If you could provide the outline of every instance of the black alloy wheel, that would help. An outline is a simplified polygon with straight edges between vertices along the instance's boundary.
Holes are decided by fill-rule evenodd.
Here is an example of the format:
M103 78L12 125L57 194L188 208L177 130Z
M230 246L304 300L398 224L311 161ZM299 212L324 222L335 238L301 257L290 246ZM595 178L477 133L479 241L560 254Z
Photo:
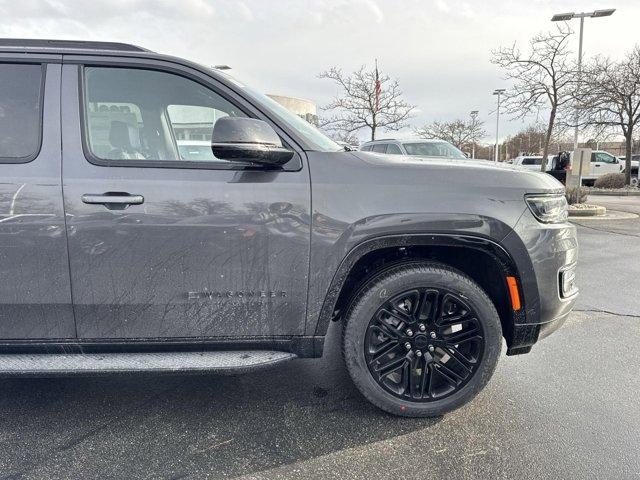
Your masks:
M476 396L485 386L495 370L502 347L502 325L494 304L483 289L470 278L461 272L443 264L411 261L388 268L369 279L356 293L345 314L343 330L343 356L350 375L356 386L367 399L379 408L396 415L418 417L438 416L460 407Z
M462 388L475 373L482 358L484 347L484 336L478 317L460 295L442 288L424 287L405 291L384 302L375 313L368 326L364 345L367 364L374 379L386 390L394 395L408 400L426 402L442 398Z

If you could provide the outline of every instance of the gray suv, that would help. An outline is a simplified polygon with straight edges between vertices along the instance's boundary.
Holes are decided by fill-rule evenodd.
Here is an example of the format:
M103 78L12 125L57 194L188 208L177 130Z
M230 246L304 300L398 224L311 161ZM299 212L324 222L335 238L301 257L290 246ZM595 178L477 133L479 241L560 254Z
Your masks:
M321 357L328 325L337 321L342 327L342 348L349 373L364 396L383 410L403 416L437 416L469 401L485 386L494 371L504 340L507 355L522 354L564 322L575 301L576 232L568 222L562 186L550 176L484 163L412 158L347 151L269 98L218 71L126 44L32 40L0 40L0 336L0 375L49 375L126 372L237 372L267 366L298 357Z

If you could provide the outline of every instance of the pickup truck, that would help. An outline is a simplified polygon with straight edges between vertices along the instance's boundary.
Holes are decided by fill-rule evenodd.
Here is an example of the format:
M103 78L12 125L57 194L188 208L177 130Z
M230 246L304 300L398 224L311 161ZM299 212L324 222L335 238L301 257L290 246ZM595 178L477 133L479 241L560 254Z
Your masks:
M348 151L274 101L217 70L127 44L65 41L0 39L0 375L55 375L148 372L242 372L294 359L321 357L329 324L339 322L346 368L363 396L385 411L404 416L438 416L468 402L489 382L505 342L507 355L524 354L563 323L576 301L575 270L578 252L575 228L567 222L567 207L561 184L550 176L486 162L441 158L417 158ZM211 147L194 153L188 148L205 140Z
M589 173L588 175L583 176L583 183L592 186L597 178L603 175L611 173L621 173L624 169L624 162L622 162L615 156L605 151L595 150L591 152L591 155Z

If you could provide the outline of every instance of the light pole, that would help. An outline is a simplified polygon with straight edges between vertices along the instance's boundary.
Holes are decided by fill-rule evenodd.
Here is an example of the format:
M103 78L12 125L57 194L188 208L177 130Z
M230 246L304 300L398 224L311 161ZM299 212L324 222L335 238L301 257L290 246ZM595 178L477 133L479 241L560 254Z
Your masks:
M493 91L493 95L497 95L497 100L496 123L496 140L494 152L494 162L498 163L499 149L499 122L500 110L501 94L505 92L505 89L497 89Z
M470 115L472 119L472 128L475 129L476 122L479 111L478 110L474 110L470 112ZM472 159L475 159L475 137L473 137L472 140Z
M590 12L574 13L576 12L565 13L553 15L551 21L568 21L574 18L580 18L579 44L578 59L577 88L576 90L579 94L582 68L582 53L583 37L584 19L588 17L593 18L606 17L612 15L616 9L606 9L602 10L597 10ZM578 135L579 111L576 104L575 117L574 144L574 152L578 147Z

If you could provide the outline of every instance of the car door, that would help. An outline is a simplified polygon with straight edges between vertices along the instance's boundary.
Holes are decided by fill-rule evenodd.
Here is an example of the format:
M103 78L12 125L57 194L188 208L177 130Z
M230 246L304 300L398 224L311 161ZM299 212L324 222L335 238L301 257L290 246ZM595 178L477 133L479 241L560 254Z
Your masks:
M620 173L623 167L623 166L617 157L608 153L604 152L598 152L598 155L602 163L602 168L605 173Z
M76 336L72 307L61 183L60 119L60 86L61 56L22 54L17 58L12 54L0 54L0 178L0 282L0 339L66 339Z
M63 71L63 132L64 200L67 211L70 264L78 338L241 337L295 335L304 332L309 261L310 225L310 179L301 150L281 171L218 160L202 144L210 141L214 121L225 115L261 117L259 112L226 86L196 70L162 62L140 60L69 57ZM277 130L290 148L297 148L281 131Z
M620 167L615 157L605 152L592 152L591 156L590 173L591 176L596 177L609 173L620 173Z

